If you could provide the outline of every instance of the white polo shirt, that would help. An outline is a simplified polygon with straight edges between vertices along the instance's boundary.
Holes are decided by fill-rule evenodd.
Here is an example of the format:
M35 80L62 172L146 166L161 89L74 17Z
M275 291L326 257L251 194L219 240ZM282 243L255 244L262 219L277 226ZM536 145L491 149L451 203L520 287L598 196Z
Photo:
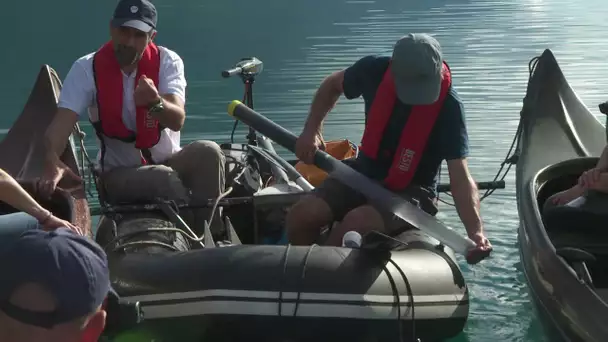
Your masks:
M66 108L78 113L79 118L87 109L90 121L97 121L98 115L96 99L96 88L93 73L93 61L95 51L76 60L64 80L57 107ZM178 54L164 47L159 46L160 54L160 67L158 91L160 95L173 94L178 96L185 102L186 81L184 73L184 64ZM134 143L126 143L119 140L104 137L106 149L104 158L106 171L118 166L132 167L141 165L141 155L139 150L134 147ZM137 70L128 75L123 72L123 109L122 114L123 122L128 129L136 132L136 112L134 100L135 79ZM160 142L149 150L155 162L164 162L174 153L180 150L180 132L174 132L166 127L161 133ZM98 167L101 155L101 149L97 155Z

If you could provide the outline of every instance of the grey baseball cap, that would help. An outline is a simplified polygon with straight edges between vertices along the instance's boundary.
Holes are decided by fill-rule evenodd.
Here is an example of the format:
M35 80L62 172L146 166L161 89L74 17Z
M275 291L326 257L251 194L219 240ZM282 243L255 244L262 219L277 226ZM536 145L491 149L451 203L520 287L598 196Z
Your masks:
M401 102L412 105L423 105L430 104L436 101L439 97L442 79L442 69L443 59L440 44L436 39L425 33L418 33L405 35L395 43L392 56L391 69L395 84L396 93Z

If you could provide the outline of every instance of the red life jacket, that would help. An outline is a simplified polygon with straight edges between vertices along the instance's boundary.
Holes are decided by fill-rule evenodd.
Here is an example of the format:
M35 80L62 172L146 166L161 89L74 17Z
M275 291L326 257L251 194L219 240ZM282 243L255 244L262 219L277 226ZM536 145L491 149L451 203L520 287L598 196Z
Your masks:
M451 75L448 65L443 63L443 77L440 94L437 101L428 105L418 105L412 106L408 119L401 133L398 146L394 153L392 163L384 182L385 186L394 191L404 190L411 182L421 159L423 151L451 86ZM364 155L372 159L377 159L380 149L380 145L384 135L395 104L397 99L390 63L377 90L369 112L360 148ZM401 112L394 115L403 115Z
M99 122L94 125L105 136L127 142L135 142L135 147L141 150L146 150L157 144L160 139L162 127L159 122L150 115L146 106L136 106L136 133L126 128L122 120L123 100L123 77L120 66L114 54L114 49L112 43L108 42L95 53L93 63L93 68L97 93L97 104L99 116ZM157 88L159 81L160 59L160 51L155 44L149 43L138 63L135 84L136 88L141 76L145 75L152 80ZM142 161L145 165L146 161L142 156Z

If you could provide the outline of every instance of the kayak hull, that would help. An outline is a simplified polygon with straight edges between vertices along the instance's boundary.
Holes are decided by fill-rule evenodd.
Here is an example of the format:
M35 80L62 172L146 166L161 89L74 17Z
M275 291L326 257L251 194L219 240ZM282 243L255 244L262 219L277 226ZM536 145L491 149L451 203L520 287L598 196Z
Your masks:
M57 103L61 89L61 82L54 69L47 65L42 65L37 78L21 114L17 118L0 143L0 167L18 181L30 195L45 207L61 218L67 220L83 229L87 234L91 236L91 218L86 194L83 187L62 180L58 185L59 189L48 199L43 198L36 192L34 184L36 178L41 177L44 171L44 142L43 137L48 126L56 114L57 108ZM71 135L65 149L60 158L75 174L80 174L81 170L77 157L74 137ZM0 213L13 213L17 210L3 203L1 203Z
M556 221L550 211L542 211L548 197L574 185L581 173L595 166L599 156L606 143L605 129L584 105L567 82L551 50L545 50L538 60L530 79L521 115L520 155L517 164L516 184L517 188L517 202L520 222L518 232L520 258L532 301L550 341L608 341L608 328L604 318L608 316L606 285L602 281L607 260L601 249L588 249L587 241L594 238L598 244L606 244L604 250L608 251L608 239L588 235L586 224L576 218L568 228L562 227L567 221ZM577 270L581 263L567 251L573 248L591 252L598 260L586 264L592 271L595 281L591 284L582 281Z

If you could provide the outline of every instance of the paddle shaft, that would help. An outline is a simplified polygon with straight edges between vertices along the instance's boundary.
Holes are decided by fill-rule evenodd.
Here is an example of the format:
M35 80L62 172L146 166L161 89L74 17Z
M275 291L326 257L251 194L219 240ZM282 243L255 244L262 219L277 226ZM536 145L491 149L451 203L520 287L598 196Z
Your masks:
M423 211L412 204L352 169L323 151L319 150L314 154L314 164L337 178L343 183L362 193L370 201L390 211L396 216L409 224L433 237L451 248L456 252L467 257L467 263L477 263L489 255L489 251L479 251L473 254L469 252L475 247L474 243L446 226L434 217ZM246 106L239 101L234 100L229 106L228 113L256 130L280 145L294 153L297 139L295 135L267 118ZM351 185L356 184L356 188Z
M283 171L284 171L288 178L294 181L298 185L305 191L310 191L315 188L296 170L294 166L290 164L285 160L276 154L274 150L269 150L250 145L249 144L249 148L267 160L270 164Z

